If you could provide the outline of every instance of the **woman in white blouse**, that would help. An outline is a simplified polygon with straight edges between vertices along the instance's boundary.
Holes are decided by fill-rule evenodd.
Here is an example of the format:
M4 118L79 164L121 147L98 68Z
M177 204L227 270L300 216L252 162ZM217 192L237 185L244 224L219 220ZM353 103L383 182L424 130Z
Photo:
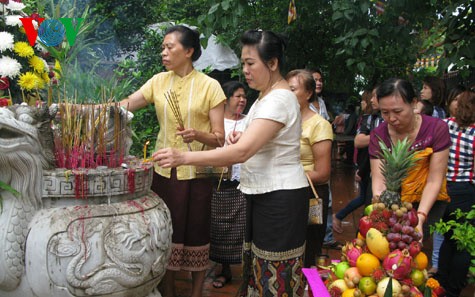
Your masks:
M227 166L237 163L243 163L241 169L240 190L246 195L247 205L247 216L244 249L243 285L241 289L241 296L302 296L304 289L304 281L302 273L302 258L305 246L305 239L308 216L308 206L309 188L303 167L300 162L300 145L301 124L300 107L296 97L291 91L281 72L283 62L285 43L281 37L271 31L251 30L244 33L240 40L243 45L241 57L246 81L251 88L260 91L260 95L251 108L246 118L244 132L231 134L227 140L230 145L218 150L194 152L181 151L174 149L160 149L152 157L159 166L168 167L180 166L185 164L197 165ZM293 273L279 273L286 270Z

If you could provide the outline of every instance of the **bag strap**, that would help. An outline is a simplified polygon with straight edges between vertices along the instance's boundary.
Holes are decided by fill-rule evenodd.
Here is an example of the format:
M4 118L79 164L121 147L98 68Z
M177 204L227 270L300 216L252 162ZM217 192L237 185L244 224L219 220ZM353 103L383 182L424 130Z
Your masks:
M223 147L223 145L222 145L220 140L218 136L219 135L216 135L217 134L212 132L213 135L215 135L216 139L220 147ZM203 143L201 150L202 151L203 151L206 145Z
M311 188L315 197L315 198L319 199L319 197L314 187L313 183L310 178L308 174L309 173L305 173L305 174L307 178Z

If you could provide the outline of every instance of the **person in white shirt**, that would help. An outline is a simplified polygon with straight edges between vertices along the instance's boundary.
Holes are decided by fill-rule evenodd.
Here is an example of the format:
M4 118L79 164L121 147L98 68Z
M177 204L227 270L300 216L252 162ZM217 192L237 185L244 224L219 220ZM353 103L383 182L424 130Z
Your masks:
M245 32L241 38L242 48L241 59L246 80L250 88L260 91L260 95L246 116L244 133L236 132L230 135L226 141L231 144L218 150L189 152L170 148L159 150L153 154L153 160L161 167L174 167L186 164L195 165L227 166L238 163L242 163L239 189L245 194L247 202L246 219L246 230L243 257L243 283L240 292L241 296L303 296L305 284L302 270L309 205L309 185L300 161L300 147L301 123L300 107L296 97L281 73L283 65L285 42L282 37L270 31L250 30ZM286 270L290 273L280 273Z

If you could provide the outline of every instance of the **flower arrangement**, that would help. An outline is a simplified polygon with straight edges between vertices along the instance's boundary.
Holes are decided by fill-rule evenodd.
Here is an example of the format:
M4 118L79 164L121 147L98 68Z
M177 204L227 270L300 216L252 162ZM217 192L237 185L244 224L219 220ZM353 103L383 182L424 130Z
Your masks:
M21 101L30 103L34 103L40 99L40 91L44 90L53 84L56 84L59 77L59 66L57 62L54 66L49 66L46 59L49 59L49 53L41 44L37 43L33 47L28 43L24 28L20 18L29 16L38 19L39 17L35 12L29 15L26 11L28 7L19 0L0 0L0 106L10 105ZM38 21L32 21L36 29L38 26Z

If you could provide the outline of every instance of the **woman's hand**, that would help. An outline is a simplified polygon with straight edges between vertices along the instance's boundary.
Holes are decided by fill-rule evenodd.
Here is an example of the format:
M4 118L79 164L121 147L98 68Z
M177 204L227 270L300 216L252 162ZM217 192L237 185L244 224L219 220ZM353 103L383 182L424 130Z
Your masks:
M422 223L419 219L419 222L416 228L417 228L417 230L421 235L421 237L419 241L420 242L422 243L424 235L423 228L423 221Z
M170 148L164 148L166 149L161 149L153 153L152 156L153 161L157 163L160 167L167 168L177 167L184 164L184 158L183 153L178 150Z
M242 134L242 132L234 131L230 133L229 132L227 139L226 138L226 142L228 145L232 144L237 143L240 138Z
M179 128L177 129L180 131L176 132L176 135L178 135L182 136L184 143L190 143L196 140L197 140L198 131L192 128L181 129Z

